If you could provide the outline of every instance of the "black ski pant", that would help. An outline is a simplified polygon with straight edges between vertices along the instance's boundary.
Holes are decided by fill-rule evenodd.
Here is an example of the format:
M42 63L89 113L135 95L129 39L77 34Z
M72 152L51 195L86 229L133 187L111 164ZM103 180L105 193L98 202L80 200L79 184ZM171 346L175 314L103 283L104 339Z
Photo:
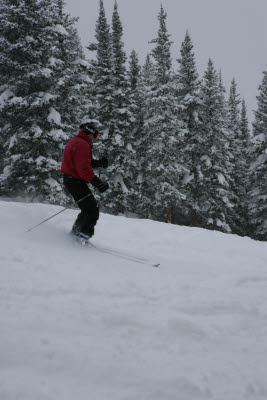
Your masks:
M96 200L88 187L88 184L84 181L65 174L63 179L65 188L70 193L81 210L73 226L73 228L78 230L80 232L91 237L94 235L94 228L99 218L99 209ZM82 199L82 201L78 201Z

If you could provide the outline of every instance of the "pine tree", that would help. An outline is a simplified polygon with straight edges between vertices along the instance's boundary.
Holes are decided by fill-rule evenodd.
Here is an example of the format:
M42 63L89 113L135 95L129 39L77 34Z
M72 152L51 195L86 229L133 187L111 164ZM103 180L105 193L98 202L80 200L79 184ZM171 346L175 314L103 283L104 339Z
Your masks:
M215 69L212 60L209 60L207 69L204 74L204 78L202 86L203 101L201 109L201 116L202 128L201 133L203 141L202 144L201 166L198 173L203 175L199 183L199 189L201 193L201 225L210 229L220 230L226 232L230 232L230 228L228 222L229 211L232 207L230 186L231 178L229 174L229 161L230 161L228 145L227 128L225 120L225 104L222 97L222 82Z
M199 226L200 202L201 195L200 190L200 181L202 177L200 170L200 162L202 142L202 138L199 132L201 132L201 123L199 119L199 114L201 105L200 84L196 67L192 41L187 31L185 38L182 44L180 58L177 60L179 64L179 68L177 76L178 86L177 96L179 104L179 118L182 123L180 130L183 136L184 143L183 146L183 152L184 164L189 171L184 177L183 184L186 191L186 199L183 211L187 216L187 223L195 226Z
M96 118L100 121L102 132L106 133L102 137L103 148L107 145L106 141L110 128L112 113L113 86L112 79L112 58L111 37L109 24L108 24L104 7L103 0L100 0L99 5L99 14L96 26L95 33L96 43L90 43L88 49L91 51L96 51L96 60L93 64L92 71L93 69L94 91L93 96L95 100L96 114Z
M5 148L4 146L6 141L6 135L4 135L5 129L5 118L4 114L1 110L5 110L7 100L12 96L12 93L8 84L8 81L6 81L6 77L3 73L3 75L0 75L0 195L1 193L1 182L4 177L2 174L4 166ZM1 69L1 59L0 61L0 71ZM0 10L0 14L1 16L1 12Z
M127 77L126 62L126 54L124 50L123 35L123 29L118 10L117 2L115 1L112 19L112 30L111 34L112 54L112 115L110 121L108 141L104 144L108 147L110 166L106 174L104 174L108 180L113 182L113 192L107 192L105 201L107 210L113 213L123 213L128 211L128 203L127 199L129 195L133 179L133 172L129 165L128 158L131 157L131 148L133 145L133 136L131 130L131 115L128 97L129 93L129 86Z
M77 92L71 81L77 71L75 64L77 57L69 56L69 50L66 42L71 43L70 35L74 34L71 22L62 21L63 2L47 0L23 0L19 2L12 0L3 0L1 10L4 23L0 28L2 61L0 65L0 73L8 83L6 89L11 95L5 103L3 111L3 136L5 140L5 167L2 182L2 191L9 195L27 194L30 199L35 200L47 201L55 203L68 201L61 186L60 164L64 142L68 139L71 129L77 121L69 115L77 112L76 96ZM66 28L61 24L65 22Z
M151 53L154 58L155 62L155 71L158 83L162 85L169 83L172 63L171 58L170 48L172 43L170 39L170 35L168 34L167 29L166 22L167 14L161 5L160 11L158 16L159 24L158 34L157 38L153 39L150 43L155 44L155 46Z
M226 99L226 90L223 82L222 75L221 71L219 71L218 76L218 87L220 96L219 97L219 104L221 111L225 124L225 128L227 132L227 136L229 136L229 134L228 130L230 122L229 123L230 118L228 105L228 101ZM228 143L230 139L228 137Z
M130 55L129 69L129 73L130 87L132 91L136 90L139 76L141 68L139 64L139 62L138 55L134 49L133 49Z
M152 51L152 55L155 61L154 68L154 77L151 88L146 94L145 105L145 113L144 134L143 139L140 144L144 151L146 156L143 160L143 178L141 187L142 197L140 204L140 208L142 216L149 217L157 220L174 222L175 212L181 201L182 195L179 189L179 181L181 177L183 169L180 158L177 113L177 107L175 95L175 88L173 84L171 66L171 56L170 49L171 45L170 36L167 31L166 22L167 14L161 5L158 17L159 22L159 26L157 38L151 41L155 46Z
M56 11L58 8L58 13L55 12L54 17L57 22L58 40L59 47L58 52L58 60L60 60L56 68L57 79L55 83L54 89L57 93L56 109L60 114L62 118L62 126L64 123L64 132L67 132L70 137L76 132L82 120L88 121L88 119L94 118L95 114L94 106L91 99L93 87L93 75L90 64L86 61L85 57L78 34L76 26L77 18L71 18L64 10L65 3L61 0L54 2Z
M4 126L3 131L5 139L5 147L7 155L5 162L3 189L6 194L15 195L26 192L31 198L49 198L52 184L59 193L61 189L57 182L58 166L57 157L61 150L58 145L58 141L51 132L52 128L49 119L52 114L51 104L54 96L50 91L53 79L53 73L50 59L56 58L56 52L52 45L56 39L56 33L51 24L53 17L53 10L50 1L23 0L19 2L12 0L3 0L1 8L1 44L2 62L0 66L0 74L5 77L8 84L8 89L12 94L6 103L3 111L4 115Z
M241 105L241 127L240 125L241 130L241 134L244 139L245 137L245 140L247 143L250 137L250 132L248 119L247 114L247 109L245 99L243 99Z
M144 64L141 68L137 85L138 100L137 103L138 105L139 121L134 132L134 134L136 145L136 163L135 167L136 179L135 181L137 198L135 200L135 212L140 216L147 217L148 215L146 205L145 196L143 192L143 188L145 171L145 165L147 157L147 153L145 145L146 140L147 130L144 125L145 125L146 104L147 96L151 91L154 78L154 66L151 60L150 54L147 54L146 59Z
M140 195L141 197L140 188L141 160L143 153L140 145L144 132L144 96L141 78L141 67L139 63L138 55L134 49L130 55L128 76L129 74L129 104L131 116L130 123L131 125L130 130L132 133L132 141L131 146L128 146L129 154L128 161L130 169L131 167L133 180L129 190L128 201L128 210L136 214L138 211L138 206Z
M155 68L153 63L151 60L151 55L149 54L147 54L145 62L141 72L142 81L143 83L145 93L146 91L151 89L153 83L154 77Z
M128 197L131 193L131 187L133 179L133 172L131 168L132 149L134 141L131 129L131 120L132 118L129 101L129 93L130 89L126 67L126 54L124 50L123 35L123 29L118 10L117 2L115 1L112 18L111 31L106 19L103 1L100 0L100 8L99 15L96 26L96 43L91 43L88 48L92 51L96 51L96 61L92 62L94 75L94 97L96 100L96 117L100 122L103 134L100 141L97 145L96 150L99 156L107 155L109 162L109 168L99 173L102 179L112 182L112 191L106 192L103 197L106 211L113 213L128 212Z
M262 240L267 240L267 181L266 177L267 171L267 156L266 152L267 146L267 71L264 71L262 81L259 87L259 94L257 97L257 109L255 112L255 119L253 125L253 138L251 142L252 148L252 154L251 152L252 162L250 172L249 210L250 219L253 230L253 237Z
M248 207L249 197L248 193L249 189L249 172L248 167L251 163L250 152L250 138L251 140L250 132L249 123L247 115L247 109L246 104L243 98L241 105L241 124L240 128L241 132L241 140L243 149L242 156L241 170L243 186L243 196L242 207L243 205L242 214L242 226L241 235L249 235L251 234L249 218L249 212Z
M231 117L229 107L229 99L226 99L226 90L223 83L221 70L218 75L219 81L220 105L221 114L223 119L224 131L226 139L227 139L225 153L225 160L226 164L225 167L225 171L228 177L229 188L230 198L230 202L229 207L226 208L227 216L227 220L231 230L235 229L236 225L235 220L236 216L235 205L237 201L235 192L233 190L234 184L233 171L235 167L235 156L233 152L234 150L232 144L232 131L230 127L231 125Z
M247 169L248 155L247 151L248 145L248 133L246 129L242 131L242 126L240 106L241 101L237 89L237 85L234 78L231 83L229 98L228 103L230 120L229 118L230 146L233 157L232 182L232 189L234 196L234 213L232 221L232 226L233 232L243 235L247 233L247 193L246 189L247 183Z

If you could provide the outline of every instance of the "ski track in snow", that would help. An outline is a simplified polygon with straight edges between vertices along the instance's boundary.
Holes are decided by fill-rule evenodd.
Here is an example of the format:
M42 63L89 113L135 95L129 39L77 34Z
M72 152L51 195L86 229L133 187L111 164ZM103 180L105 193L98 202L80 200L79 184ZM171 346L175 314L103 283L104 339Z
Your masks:
M203 400L267 400L267 245L250 239L194 228L181 227L146 220L130 219L101 214L93 242L97 246L111 248L161 264L158 268L99 252L92 248L82 247L73 240L68 233L77 214L77 210L68 210L29 233L25 230L61 209L57 206L0 201L0 400Z

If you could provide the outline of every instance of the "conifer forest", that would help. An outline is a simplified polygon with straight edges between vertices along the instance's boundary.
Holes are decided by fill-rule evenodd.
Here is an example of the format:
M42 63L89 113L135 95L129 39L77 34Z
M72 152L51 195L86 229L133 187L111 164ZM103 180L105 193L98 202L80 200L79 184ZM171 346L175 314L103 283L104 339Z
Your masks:
M258 89L257 105L251 127L248 119L246 102L238 92L238 79L228 83L230 90L226 91L223 76L215 67L212 59L207 60L205 73L200 77L195 59L194 40L186 31L175 60L171 55L172 40L168 31L167 10L161 5L158 14L157 33L151 34L150 51L142 65L136 50L127 55L124 48L123 25L116 0L111 21L107 19L103 0L99 0L99 14L95 26L95 36L84 51L75 25L78 21L66 12L64 0L0 0L0 195L7 198L17 198L29 201L65 205L70 204L70 199L63 189L60 168L64 146L77 133L82 122L93 121L100 127L101 137L95 144L94 153L96 158L106 156L110 162L107 170L96 172L111 187L99 200L102 211L115 215L121 214L181 225L198 227L246 236L267 241L267 70L263 71L261 84Z

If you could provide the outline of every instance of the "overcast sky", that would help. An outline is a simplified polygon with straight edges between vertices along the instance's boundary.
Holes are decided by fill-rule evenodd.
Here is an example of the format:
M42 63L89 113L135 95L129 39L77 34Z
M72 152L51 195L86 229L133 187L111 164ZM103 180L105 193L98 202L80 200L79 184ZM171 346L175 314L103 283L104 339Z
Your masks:
M198 70L201 76L206 67L208 58L212 58L217 69L221 69L227 90L231 81L234 76L237 82L240 95L246 99L250 120L253 116L252 112L256 107L256 96L258 92L258 87L262 79L262 71L267 69L267 0L118 0L119 13L123 24L125 49L128 55L133 48L138 52L141 63L143 62L147 53L152 47L147 42L156 37L158 28L157 16L162 3L167 13L167 27L172 39L173 68L177 68L176 58L178 58L181 45L187 28L188 29L194 45ZM78 29L84 47L94 40L95 26L99 11L99 0L66 0L66 10L72 15L80 17L78 24ZM110 23L115 0L104 0L107 17Z

